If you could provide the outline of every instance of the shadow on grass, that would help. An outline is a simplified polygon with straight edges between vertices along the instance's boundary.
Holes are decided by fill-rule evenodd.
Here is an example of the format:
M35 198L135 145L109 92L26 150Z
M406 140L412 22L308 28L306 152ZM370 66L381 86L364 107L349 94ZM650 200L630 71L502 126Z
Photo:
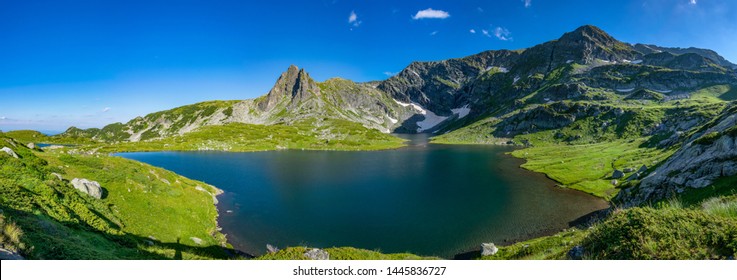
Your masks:
M139 260L168 259L181 260L185 257L193 259L248 259L254 257L243 252L236 250L216 245L199 247L182 244L180 242L181 237L177 237L177 242L164 242L124 232L106 232L98 230L80 220L78 222L60 221L43 214L5 208L3 212L8 217L12 219L23 231L21 241L26 244L25 249L19 253L28 259L56 259L81 260L88 259L109 260L120 259Z

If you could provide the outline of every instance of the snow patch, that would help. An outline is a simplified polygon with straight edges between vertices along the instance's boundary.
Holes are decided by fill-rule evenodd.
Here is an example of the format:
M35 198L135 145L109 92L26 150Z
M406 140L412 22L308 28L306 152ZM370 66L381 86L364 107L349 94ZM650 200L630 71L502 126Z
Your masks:
M394 99L395 102L400 105L404 107L411 106L414 110L419 112L420 114L425 115L426 113L426 111L420 106L416 104L412 103L404 103Z
M390 121L392 124L395 124L399 121L396 119L392 118L388 116L387 117Z
M624 92L624 93L633 91L634 90L636 89L634 88L627 88L625 89L616 89L617 92Z
M664 94L670 93L673 91L671 90L660 90L650 89L653 91Z
M519 76L516 76L513 81L513 84L517 84L515 83L517 82L521 79L520 78Z
M568 64L570 64L574 61L572 60L567 60L566 63Z
M462 107L454 109L451 109L451 111L455 114L457 114L459 119L463 118L469 114L471 109L469 108L469 104L467 104Z
M500 72L504 73L508 73L510 71L505 67L499 66L501 67L498 67Z
M421 77L418 73L413 70L408 70L419 78L421 78Z
M439 116L434 113L431 111L425 111L427 112L422 115L425 115L425 119L422 121L416 122L419 127L416 132L422 132L428 130L433 127L446 120L448 117Z

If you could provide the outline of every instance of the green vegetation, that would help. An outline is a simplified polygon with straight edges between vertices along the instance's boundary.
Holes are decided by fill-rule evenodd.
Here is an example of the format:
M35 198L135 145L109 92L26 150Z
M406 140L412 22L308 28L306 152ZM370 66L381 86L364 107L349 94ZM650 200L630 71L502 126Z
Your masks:
M28 149L22 144L4 136L0 136L18 155L17 159L0 152L0 208L2 212L2 247L20 252L25 258L40 259L196 259L226 258L231 255L225 247L225 238L217 229L216 219L217 215L212 195L218 191L211 186L179 176L169 171L117 157L73 155L59 152L39 152ZM69 181L73 178L84 178L99 182L103 188L103 198L98 200L73 188Z
M733 217L725 217L721 215L711 214L714 210L691 209L681 209L677 207L665 207L658 209L646 207L628 209L616 212L604 222L592 228L582 243L586 253L586 258L601 259L725 259L729 257L734 257L737 252L737 220Z
M338 247L336 248L329 248L323 249L328 252L328 253L331 260L428 260L439 259L434 257L422 257L409 253L385 254L375 251L345 247ZM304 255L308 248L302 247L290 247L274 253L270 253L256 258L259 260L308 260Z
M615 169L620 170L627 168L632 168L636 170L643 165L650 167L666 159L673 151L665 151L655 148L641 147L644 140L637 141L621 141L579 145L552 145L528 148L511 152L514 156L528 160L522 167L533 171L545 173L549 177L566 187L583 191L607 199L612 199L619 189L611 183L610 177Z
M567 254L575 245L580 243L586 235L586 231L574 228L560 232L551 236L547 236L516 243L508 246L500 246L497 254L489 256L480 257L480 259L487 260L548 260L567 259Z
M206 126L187 134L162 139L137 142L125 142L117 144L89 146L85 149L98 149L102 152L158 151L163 150L181 151L194 150L215 150L239 152L246 151L259 151L285 149L334 150L373 150L397 148L403 146L404 140L375 130L366 129L359 124L343 120L327 119L310 119L288 125L282 124L268 126L236 123L214 126Z

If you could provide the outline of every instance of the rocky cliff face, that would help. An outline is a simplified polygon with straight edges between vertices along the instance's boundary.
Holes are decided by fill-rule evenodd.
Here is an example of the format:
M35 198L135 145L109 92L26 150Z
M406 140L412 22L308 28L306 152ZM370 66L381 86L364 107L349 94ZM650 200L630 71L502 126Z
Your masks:
M705 129L689 138L683 146L665 162L643 179L638 186L623 190L616 199L621 202L622 206L635 206L650 201L654 201L666 198L690 189L697 189L709 186L717 179L721 177L737 175L737 106L733 106L726 110L714 123L707 125Z

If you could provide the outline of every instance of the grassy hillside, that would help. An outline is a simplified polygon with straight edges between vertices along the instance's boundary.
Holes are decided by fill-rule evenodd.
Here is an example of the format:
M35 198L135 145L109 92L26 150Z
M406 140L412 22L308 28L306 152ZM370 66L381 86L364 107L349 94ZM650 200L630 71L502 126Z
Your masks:
M216 126L206 126L182 136L176 136L162 139L131 143L131 142L90 146L86 149L94 149L99 148L100 152L147 151L173 150L177 151L210 150L231 151L235 152L286 149L333 150L373 150L397 148L403 146L404 140L375 130L367 129L359 124L343 120L325 119L310 119L291 124L261 125L234 123Z
M386 254L374 251L349 247L335 247L323 249L329 254L330 260L429 260L440 259L435 257L423 257L408 253ZM309 260L304 255L308 248L304 247L289 247L274 253L269 253L257 258L259 260Z
M36 259L198 259L225 258L231 255L225 248L225 237L217 231L216 217L213 196L218 190L201 182L191 180L162 169L120 158L97 155L93 156L73 155L62 153L33 151L5 136L0 136L0 142L17 152L18 158L0 152L0 206L4 228L2 246L18 251L27 258ZM74 178L84 178L99 182L104 189L102 199L96 199L73 188L69 181Z

